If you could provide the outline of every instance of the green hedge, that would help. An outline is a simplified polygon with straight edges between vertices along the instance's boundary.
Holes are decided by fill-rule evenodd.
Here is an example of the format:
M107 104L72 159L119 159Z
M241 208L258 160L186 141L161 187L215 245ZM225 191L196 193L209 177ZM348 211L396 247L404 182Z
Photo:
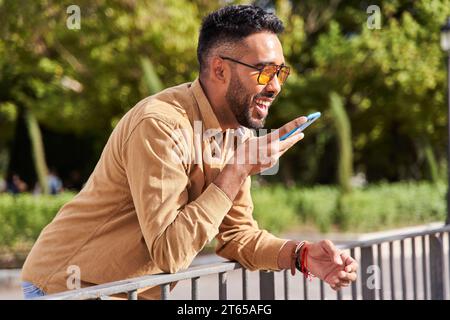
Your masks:
M254 187L253 192L255 205L254 216L262 222L260 226L276 232L286 230L299 222L313 225L323 232L329 231L332 226L341 231L365 232L437 221L444 221L446 216L446 185L442 183L436 184L425 182L380 184L361 189L356 189L352 192L341 197L337 187L321 186L309 188L294 188L284 189L279 186L261 187Z
M428 183L404 183L402 184L384 184L373 186L364 190L356 190L340 199L338 208L335 212L335 221L342 230L362 231L377 230L388 227L404 226L434 221L444 221L446 216L446 185L442 184L435 185Z
M43 196L35 196L31 194L20 194L15 196L8 194L0 194L0 247L13 246L19 243L32 242L38 237L42 229L51 221L62 205L69 201L75 195L72 193L63 193L56 196L47 195Z
M301 224L312 224L324 232L329 230L333 226L339 230L356 232L373 231L388 228L424 223L434 221L444 221L446 213L446 185L442 184L435 185L428 183L407 183L372 185L364 189L357 189L341 198L337 187L321 186L309 188L286 188L280 185L260 187L254 185L252 190L254 205L254 215L260 226L272 232L279 234ZM75 195L71 193L64 193L57 196L35 196L28 194L14 196L6 194L0 194L0 247L10 247L20 243L32 243L38 236L44 226L50 222L61 206Z

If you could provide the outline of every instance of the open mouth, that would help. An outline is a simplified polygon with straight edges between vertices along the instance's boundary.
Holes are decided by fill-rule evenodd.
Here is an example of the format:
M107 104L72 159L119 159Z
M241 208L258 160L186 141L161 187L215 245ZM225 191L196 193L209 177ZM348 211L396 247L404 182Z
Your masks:
M271 104L271 101L260 99L256 99L255 102L257 112L261 119L265 118L268 114L268 111Z

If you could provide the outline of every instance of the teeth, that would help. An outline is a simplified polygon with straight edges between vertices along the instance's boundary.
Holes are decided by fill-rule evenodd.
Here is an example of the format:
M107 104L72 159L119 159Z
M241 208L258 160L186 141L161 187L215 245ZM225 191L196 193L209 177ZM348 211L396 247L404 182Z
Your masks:
M265 107L269 107L271 103L270 102L261 100L257 100L256 103L262 105L267 106Z

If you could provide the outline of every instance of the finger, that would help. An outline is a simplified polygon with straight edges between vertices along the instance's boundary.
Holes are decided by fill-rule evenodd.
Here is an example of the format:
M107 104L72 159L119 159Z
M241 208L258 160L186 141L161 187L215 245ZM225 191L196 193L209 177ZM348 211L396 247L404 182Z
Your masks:
M356 272L358 268L358 263L355 261L354 261L349 264L351 265L347 265L345 268L345 271L348 272Z
M351 281L353 282L356 281L357 277L357 273L355 272L351 272L353 273L349 273L347 278Z
M341 256L341 251L337 249L333 243L329 240L322 240L321 243L324 250L333 260L336 264L340 265L344 264L343 263Z
M336 277L337 280L340 281L350 281L351 276L352 278L351 274L344 271L339 271Z
M296 128L307 121L307 117L303 116L295 119L287 123L278 129L271 133L270 133L269 137L269 141L272 141L280 139L283 136L292 130Z
M344 263L345 267L344 271L345 270L347 272L353 272L357 270L358 266L357 262L347 253L346 252L342 252L341 255L341 257Z
M342 287L338 284L334 284L329 286L335 291L339 291L341 288Z
M336 274L335 277L334 275L330 281L329 280L330 285L338 286L342 285L340 284L349 280L344 279L346 280L344 280L340 279Z
M350 286L351 282L343 282L339 283L340 288L345 288Z
M303 133L299 131L300 132L296 132L286 139L287 140L282 141L276 140L272 142L268 152L271 156L273 153L273 156L268 158L272 159L272 161L276 162L280 157L294 145L299 141L303 139L304 138L304 134Z
M338 279L341 281L355 281L357 277L357 274L355 272L349 273L342 271L341 270L338 274Z
M272 142L278 144L277 148L276 148L279 153L279 157L280 157L288 150L298 142L304 138L304 133L303 133L299 131L295 133L285 140L284 141L280 141Z
M338 282L334 282L334 281L330 283L329 282L330 287L334 290L338 290L340 287Z

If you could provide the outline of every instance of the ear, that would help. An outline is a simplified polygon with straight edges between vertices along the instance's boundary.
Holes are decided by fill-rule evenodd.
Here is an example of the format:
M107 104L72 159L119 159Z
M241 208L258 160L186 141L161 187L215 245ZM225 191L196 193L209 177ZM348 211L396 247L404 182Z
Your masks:
M220 57L213 57L211 61L211 77L216 81L218 81L224 83L227 81L228 76L229 72L229 68L228 67Z

